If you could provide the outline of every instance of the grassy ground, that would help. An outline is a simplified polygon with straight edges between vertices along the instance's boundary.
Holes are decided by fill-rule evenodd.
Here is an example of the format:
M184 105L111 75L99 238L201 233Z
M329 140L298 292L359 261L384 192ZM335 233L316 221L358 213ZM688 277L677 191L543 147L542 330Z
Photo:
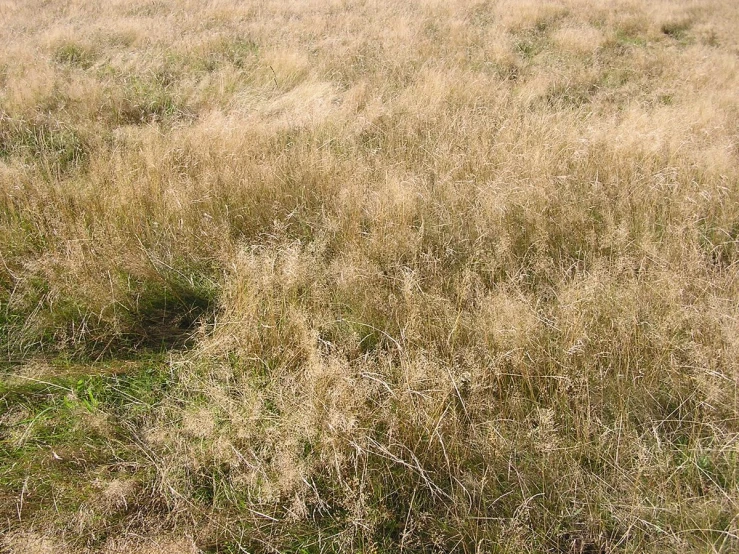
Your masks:
M448 552L483 553L732 552L739 549L739 4L730 0L660 1L285 1L0 1L0 414L0 553L324 552Z

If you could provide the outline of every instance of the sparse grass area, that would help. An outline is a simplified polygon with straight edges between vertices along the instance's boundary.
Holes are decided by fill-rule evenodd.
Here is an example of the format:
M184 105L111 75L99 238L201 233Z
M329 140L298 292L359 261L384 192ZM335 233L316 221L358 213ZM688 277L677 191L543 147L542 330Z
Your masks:
M118 1L77 3L35 0L0 3L0 302L0 553L339 552L591 553L734 552L739 548L739 58L739 5L728 0L649 2L573 0L287 2Z

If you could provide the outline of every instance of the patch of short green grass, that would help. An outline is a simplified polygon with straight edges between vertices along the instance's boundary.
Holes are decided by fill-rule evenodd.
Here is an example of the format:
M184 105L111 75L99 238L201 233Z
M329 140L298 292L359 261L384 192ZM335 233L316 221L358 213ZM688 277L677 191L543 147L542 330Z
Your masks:
M88 142L83 132L71 125L63 122L41 117L34 121L4 117L0 117L0 157L7 160L16 156L26 163L32 163L38 166L50 180L67 173L71 170L82 167L87 159L89 151Z
M55 47L53 53L53 58L55 62L83 69L89 69L95 62L97 58L97 52L89 46L72 41L64 41Z
M111 514L110 507L99 503L102 488L115 479L138 483L135 488L146 489L152 478L144 453L137 446L136 434L145 418L163 397L174 378L162 355L139 360L86 365L59 359L44 362L46 370L41 376L26 375L18 367L6 369L0 377L0 495L15 502L4 509L3 516L12 516L0 526L8 531L15 525L31 519L42 520L53 513L58 525L71 525L85 513L84 532L77 536L78 541L93 543L118 523L125 524L125 511Z

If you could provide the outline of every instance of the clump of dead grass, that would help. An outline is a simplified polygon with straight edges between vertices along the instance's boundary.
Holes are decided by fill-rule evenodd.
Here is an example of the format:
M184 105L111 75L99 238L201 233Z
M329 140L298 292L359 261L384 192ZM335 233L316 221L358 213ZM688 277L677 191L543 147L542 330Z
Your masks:
M737 266L738 225L736 7L721 1L598 4L589 0L541 2L276 2L259 5L131 2L91 6L29 3L1 5L0 74L0 346L14 368L2 383L0 498L9 500L2 547L12 552L224 551L633 552L731 551L737 545ZM167 349L170 357L129 377L62 379L64 364L137 357Z

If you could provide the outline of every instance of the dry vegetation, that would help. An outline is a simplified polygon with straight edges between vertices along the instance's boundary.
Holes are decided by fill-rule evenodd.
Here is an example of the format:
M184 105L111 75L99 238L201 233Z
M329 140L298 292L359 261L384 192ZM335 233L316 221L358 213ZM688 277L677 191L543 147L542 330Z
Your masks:
M10 553L327 552L562 552L734 552L739 546L739 64L739 4L731 0L647 1L223 0L0 0L0 345L5 365L0 382L0 551Z

